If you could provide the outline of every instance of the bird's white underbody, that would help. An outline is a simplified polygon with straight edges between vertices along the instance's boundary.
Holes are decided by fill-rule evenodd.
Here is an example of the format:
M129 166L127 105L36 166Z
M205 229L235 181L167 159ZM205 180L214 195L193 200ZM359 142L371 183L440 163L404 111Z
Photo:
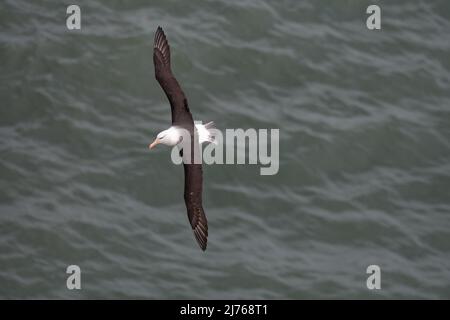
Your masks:
M187 133L186 129L176 126L172 126L167 129L160 132L155 140L149 147L152 148L158 144L162 144L173 147L181 142L183 138ZM197 123L195 124L197 137L200 144L207 142L215 143L213 134L211 130L213 127L213 121L205 124Z

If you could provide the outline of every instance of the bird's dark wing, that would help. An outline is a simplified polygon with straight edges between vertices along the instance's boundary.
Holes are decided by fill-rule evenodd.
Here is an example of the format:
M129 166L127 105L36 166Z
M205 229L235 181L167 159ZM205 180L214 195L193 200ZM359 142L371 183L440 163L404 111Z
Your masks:
M206 250L208 231L207 219L202 206L202 168L201 164L184 164L185 180L184 196L188 217L196 239L202 250Z
M190 112L186 98L179 84L172 73L170 63L170 49L165 35L161 27L159 26L155 35L153 57L155 69L155 77L166 94L171 106L172 120L172 124L180 126L189 131L191 139L191 150L199 147L194 134L195 128L192 116ZM191 156L191 161L184 161L185 184L184 193L184 197L189 221L193 230L196 239L202 250L206 250L207 243L208 229L207 220L202 205L202 165L194 163L194 152Z
M188 123L193 123L193 119L189 109L187 100L178 82L172 73L170 63L170 48L165 35L161 27L158 27L155 35L154 44L153 58L155 70L155 77L166 94L171 106L172 120L172 124L177 125L182 125Z

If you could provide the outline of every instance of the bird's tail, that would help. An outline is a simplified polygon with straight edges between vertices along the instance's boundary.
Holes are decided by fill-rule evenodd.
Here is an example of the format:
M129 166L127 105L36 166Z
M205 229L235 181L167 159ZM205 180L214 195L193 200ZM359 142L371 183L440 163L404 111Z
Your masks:
M217 145L218 142L216 140L212 129L216 129L213 121L212 121L203 125L201 124L196 124L199 136L199 142L201 143L206 142L213 143Z
M209 122L205 124L204 125L205 128L208 129L215 129L215 123L212 121Z

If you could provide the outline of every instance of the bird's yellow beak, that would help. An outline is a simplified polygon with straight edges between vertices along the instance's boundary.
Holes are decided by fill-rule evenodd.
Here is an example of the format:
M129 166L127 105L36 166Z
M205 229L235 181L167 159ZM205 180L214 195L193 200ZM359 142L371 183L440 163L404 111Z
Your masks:
M149 149L152 149L153 148L160 143L160 141L157 137L149 146Z

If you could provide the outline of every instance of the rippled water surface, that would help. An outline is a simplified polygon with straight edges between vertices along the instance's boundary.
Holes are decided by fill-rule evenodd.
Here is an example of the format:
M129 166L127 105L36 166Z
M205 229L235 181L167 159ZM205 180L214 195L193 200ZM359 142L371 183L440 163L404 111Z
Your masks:
M82 30L69 32L66 27L66 5L59 1L5 0L0 5L0 298L370 298L450 298L450 1L438 1L330 1L241 1L81 1ZM183 197L183 168L170 162L170 149L162 146L150 151L146 148L157 133L170 125L170 107L154 76L152 56L153 35L158 25L163 26L172 48L172 68L187 95L195 120L214 120L219 128L280 128L280 170L276 176L260 176L259 165L213 165L204 167L204 205L209 221L209 244L206 253L198 248L187 221ZM381 6L382 30L373 32L366 28L366 7L374 2ZM66 266L78 264L82 271L82 291L69 291L66 287ZM366 268L372 264L380 265L382 290L368 291Z

